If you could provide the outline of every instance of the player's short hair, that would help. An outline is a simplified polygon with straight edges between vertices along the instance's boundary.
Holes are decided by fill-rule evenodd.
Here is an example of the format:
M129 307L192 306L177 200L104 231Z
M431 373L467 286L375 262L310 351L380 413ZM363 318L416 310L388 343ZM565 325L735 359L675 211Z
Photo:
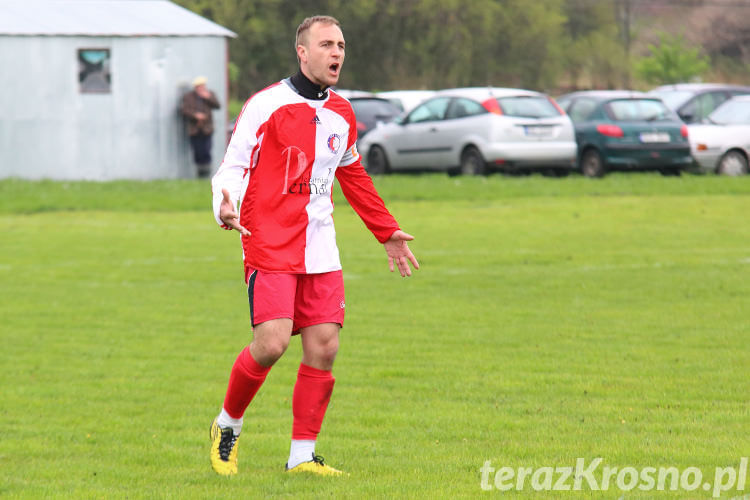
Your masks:
M315 15L317 16L306 17L298 27L296 33L295 48L300 45L305 45L307 42L307 35L312 25L316 23L320 23L328 25L332 24L340 27L340 24L338 20L331 16L323 15Z

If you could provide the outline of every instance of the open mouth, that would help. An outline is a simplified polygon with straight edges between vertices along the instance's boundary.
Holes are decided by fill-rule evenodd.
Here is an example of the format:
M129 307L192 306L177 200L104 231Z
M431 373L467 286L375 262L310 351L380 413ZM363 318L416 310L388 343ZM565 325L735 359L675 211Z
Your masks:
M340 66L339 63L334 63L329 66L329 71L333 73L337 73L339 69Z

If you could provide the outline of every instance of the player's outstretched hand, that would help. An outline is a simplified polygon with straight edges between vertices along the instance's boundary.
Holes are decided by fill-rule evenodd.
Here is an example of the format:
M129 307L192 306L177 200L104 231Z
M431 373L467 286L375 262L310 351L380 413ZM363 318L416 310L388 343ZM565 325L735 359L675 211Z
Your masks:
M220 213L219 211L220 218L225 225L232 229L239 231L244 236L250 236L251 232L239 224L239 217L236 211L236 208L230 197L228 190L224 188L222 189L223 199L220 206Z
M402 277L411 276L412 272L409 262L415 269L419 269L419 263L409 248L407 242L413 240L414 237L400 230L396 230L384 244L385 250L388 256L389 268L392 273L394 270L394 262L397 267Z

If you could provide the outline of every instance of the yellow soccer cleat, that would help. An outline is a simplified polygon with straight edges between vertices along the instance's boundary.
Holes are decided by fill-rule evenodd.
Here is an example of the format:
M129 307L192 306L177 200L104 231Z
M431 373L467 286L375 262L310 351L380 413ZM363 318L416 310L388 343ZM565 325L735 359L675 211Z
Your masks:
M237 470L238 457L237 459L239 434L235 436L232 428L220 428L215 418L210 429L210 436L212 443L210 453L210 458L212 467L217 474L228 476L237 474Z
M301 463L291 469L286 466L286 471L290 473L305 472L326 476L340 476L344 474L343 472L325 464L322 456L313 455L313 459L310 461Z

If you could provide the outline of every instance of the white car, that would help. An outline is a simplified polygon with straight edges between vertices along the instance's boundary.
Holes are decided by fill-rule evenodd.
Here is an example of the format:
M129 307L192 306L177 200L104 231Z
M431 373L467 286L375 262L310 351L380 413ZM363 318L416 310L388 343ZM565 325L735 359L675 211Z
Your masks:
M372 97L376 95L372 92L362 90L352 89L340 89L333 87L333 89L337 94L346 99L365 97Z
M648 93L658 96L669 107L675 111L686 124L699 123L721 104L735 95L750 94L750 87L738 85L718 83L680 83L664 85L653 89Z
M377 92L376 96L387 99L396 105L404 112L408 112L427 99L433 97L436 92L432 90L396 90L392 91Z
M394 121L375 128L364 137L358 146L368 172L378 174L396 170L427 169L474 175L483 174L492 169L511 171L522 169L535 169L565 175L575 167L577 148L573 124L563 110L547 95L528 90L490 87L443 90Z
M734 97L721 105L708 116L703 123L688 125L688 135L691 147L691 153L698 166L698 170L703 173L712 172L730 176L744 175L748 174L748 158L750 158L750 95Z

